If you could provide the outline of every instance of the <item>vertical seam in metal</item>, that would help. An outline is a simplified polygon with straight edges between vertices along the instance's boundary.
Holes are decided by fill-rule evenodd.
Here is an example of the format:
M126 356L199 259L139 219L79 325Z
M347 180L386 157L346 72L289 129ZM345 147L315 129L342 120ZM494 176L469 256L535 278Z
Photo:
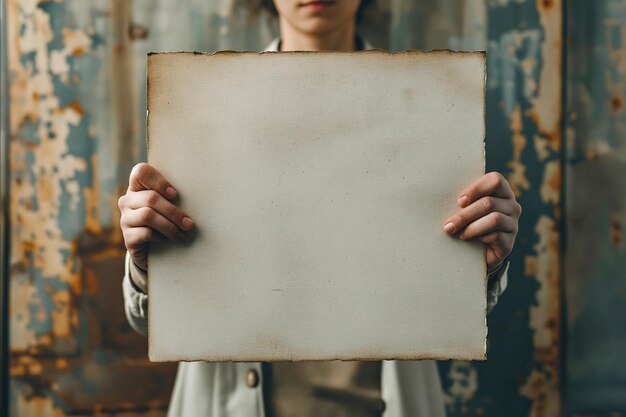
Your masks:
M7 37L7 11L6 0L0 0L0 202L1 206L0 249L0 358L0 416L8 416L9 404L9 374L8 370L9 362L9 319L8 315L9 291L9 186L8 176L9 172L8 165L9 161L8 154L9 149L8 102L8 85L7 72L8 68Z
M567 98L568 88L568 61L569 29L568 0L563 0L562 7L562 28L561 57L562 61L561 74L561 140L560 154L561 172L561 186L560 195L561 217L558 226L560 230L560 266L559 270L560 288L559 300L561 317L560 322L560 349L559 384L561 408L561 416L567 416L566 386L567 356L567 322L565 273L568 232L567 227L567 206L566 202L567 172L567 136L568 104Z

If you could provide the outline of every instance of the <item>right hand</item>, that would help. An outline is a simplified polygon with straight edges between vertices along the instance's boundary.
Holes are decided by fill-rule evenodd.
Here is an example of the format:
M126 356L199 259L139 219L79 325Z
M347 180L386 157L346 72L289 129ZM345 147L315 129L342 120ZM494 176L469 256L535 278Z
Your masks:
M156 169L146 163L139 163L133 167L129 179L129 186L127 192L119 198L118 203L121 214L120 223L126 247L134 263L143 270L147 270L147 252L148 242L167 239L178 242L186 242L189 238L187 232L192 229L194 224L191 218L171 202L177 195L177 191Z

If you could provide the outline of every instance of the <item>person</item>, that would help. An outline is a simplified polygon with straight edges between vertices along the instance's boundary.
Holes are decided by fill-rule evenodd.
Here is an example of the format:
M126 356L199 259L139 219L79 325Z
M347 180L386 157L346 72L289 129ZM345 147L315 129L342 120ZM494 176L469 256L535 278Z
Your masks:
M186 241L194 226L193 220L172 201L177 195L176 187L147 163L139 163L130 172L128 191L118 200L121 213L120 224L127 250L125 274L123 284L126 315L132 327L142 334L147 334L147 289L146 276L148 243L155 240L167 239L177 242ZM282 400L263 392L268 386L259 382L267 373L267 367L258 363L226 363L180 362L168 414L172 417L208 417L265 416L269 401L278 404ZM500 173L492 172L484 175L468 186L458 197L458 211L442 225L442 232L466 240L478 240L486 244L486 260L488 267L488 309L493 308L499 296L506 287L507 260L515 241L521 209L507 180ZM348 51L371 48L356 32L357 18L369 0L275 0L266 5L279 16L280 37L266 49L276 51ZM385 361L369 375L380 379L379 388L385 407L385 417L445 417L442 389L435 361L419 361ZM327 363L299 368L295 365L285 375L304 378L324 367L324 372L334 372L338 365ZM304 415L305 404L292 405L293 415ZM331 415L333 412L317 412L313 410L311 415ZM359 375L367 368L349 368Z

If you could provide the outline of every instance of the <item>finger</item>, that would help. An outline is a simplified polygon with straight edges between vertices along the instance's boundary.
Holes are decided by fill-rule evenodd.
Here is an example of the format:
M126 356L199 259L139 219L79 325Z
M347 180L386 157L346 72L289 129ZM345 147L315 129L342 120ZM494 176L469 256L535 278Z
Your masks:
M511 217L499 212L493 212L480 218L466 226L459 236L463 240L467 240L471 239L494 232L517 233L517 222Z
M127 210L120 221L126 226L132 227L142 227L147 226L155 230L172 241L183 242L188 240L188 236L173 223L151 207L143 207L133 210Z
M174 198L177 194L176 189L153 167L146 163L139 163L132 168L129 180L129 191L154 190L163 196L169 199Z
M486 196L490 196L504 198L513 198L514 194L507 180L500 174L496 172L491 172L482 176L472 184L465 188L458 199L458 203L461 208L466 207L481 198Z
M487 215L492 212L500 212L510 216L516 214L517 204L514 200L487 196L474 202L468 206L460 210L453 216L445 222L444 231L449 234L455 233L476 220Z
M124 238L126 245L127 249L132 252L133 251L144 247L146 243L154 241L162 241L167 239L158 232L148 227L132 227L124 229Z
M154 190L144 190L135 192L128 193L125 202L126 207L132 209L139 209L143 207L150 207L183 230L188 231L193 227L194 222L185 212L168 200Z

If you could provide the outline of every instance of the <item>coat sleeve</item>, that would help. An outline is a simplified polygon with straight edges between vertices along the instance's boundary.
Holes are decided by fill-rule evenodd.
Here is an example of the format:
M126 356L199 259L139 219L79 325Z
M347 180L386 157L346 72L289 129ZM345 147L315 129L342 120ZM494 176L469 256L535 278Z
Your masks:
M498 301L499 296L504 292L507 286L509 262L507 258L503 263L497 270L488 275L487 294L487 311L488 313L494 308Z
M148 322L147 324L148 313L147 274L135 266L127 251L125 261L125 274L122 282L125 312L128 322L134 330L143 335L147 336L148 332Z

